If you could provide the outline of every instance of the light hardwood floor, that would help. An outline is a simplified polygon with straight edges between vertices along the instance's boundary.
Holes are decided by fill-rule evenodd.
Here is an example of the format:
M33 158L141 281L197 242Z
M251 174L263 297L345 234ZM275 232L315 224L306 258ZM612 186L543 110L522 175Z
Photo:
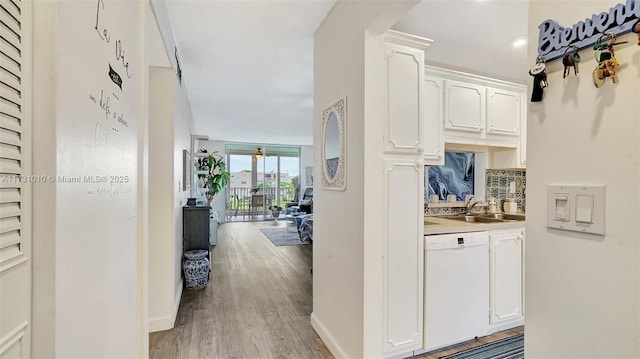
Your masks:
M221 225L218 230L218 245L212 248L212 270L208 288L198 291L184 290L174 329L150 334L150 358L334 358L309 324L312 307L312 277L310 270L312 263L312 246L306 245L276 247L262 235L258 228L279 226L283 228L286 224L273 222L229 223Z
M312 264L312 246L306 245L275 247L262 234L258 228L284 227L286 223L266 222L222 224L218 230L218 245L212 249L212 271L208 287L202 291L184 290L174 329L150 334L150 358L297 358L334 358L311 327L309 317L312 310L312 277L309 270ZM434 352L424 354L416 358L435 358L523 332L521 327Z

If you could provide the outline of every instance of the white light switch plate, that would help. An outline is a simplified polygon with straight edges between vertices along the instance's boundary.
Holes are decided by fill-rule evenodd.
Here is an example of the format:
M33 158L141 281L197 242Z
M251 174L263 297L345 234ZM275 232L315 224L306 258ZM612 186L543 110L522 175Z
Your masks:
M606 209L605 186L601 185L547 185L547 227L549 228L602 235L605 236L605 211ZM562 199L567 198L567 203Z

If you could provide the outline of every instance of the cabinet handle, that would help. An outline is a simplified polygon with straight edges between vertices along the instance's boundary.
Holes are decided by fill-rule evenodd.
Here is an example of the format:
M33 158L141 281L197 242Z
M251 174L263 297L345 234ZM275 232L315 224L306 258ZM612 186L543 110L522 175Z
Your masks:
M422 146L418 146L417 148L417 152L422 153L424 152L424 148Z

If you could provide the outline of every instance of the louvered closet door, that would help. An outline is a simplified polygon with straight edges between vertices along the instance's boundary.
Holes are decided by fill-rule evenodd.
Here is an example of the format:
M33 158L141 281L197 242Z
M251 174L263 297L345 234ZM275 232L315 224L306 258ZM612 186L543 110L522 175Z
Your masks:
M30 29L26 29L31 23L25 23L29 10L25 9L27 1L13 0L0 0L0 358L30 358L31 275L30 244L28 218L30 212L29 191L28 178L20 177L28 174L26 167L29 161L30 152L27 146L29 120L26 115L26 87L30 85L25 77L28 73L27 48L26 44Z

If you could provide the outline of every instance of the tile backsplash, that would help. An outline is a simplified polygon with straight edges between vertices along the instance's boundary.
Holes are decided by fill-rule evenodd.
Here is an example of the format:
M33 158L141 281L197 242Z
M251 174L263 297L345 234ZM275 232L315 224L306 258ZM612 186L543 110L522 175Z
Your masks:
M521 211L525 210L526 202L526 170L506 170L488 169L486 172L486 189L484 201L488 201L489 197L494 197L499 203L499 210L504 211L503 203L505 198L514 198L518 205L518 210ZM425 205L425 215L436 215L455 214L463 212L465 208L440 206L433 208L427 208ZM486 211L486 206L478 206L474 208L474 212L479 212ZM510 182L515 182L515 193L509 193Z
M503 203L505 198L514 198L518 205L518 210L523 210L526 205L525 197L526 189L526 170L508 170L488 169L486 172L486 197L487 201L491 197L496 198L500 204L500 210L503 210ZM515 193L510 193L510 182L515 182Z

